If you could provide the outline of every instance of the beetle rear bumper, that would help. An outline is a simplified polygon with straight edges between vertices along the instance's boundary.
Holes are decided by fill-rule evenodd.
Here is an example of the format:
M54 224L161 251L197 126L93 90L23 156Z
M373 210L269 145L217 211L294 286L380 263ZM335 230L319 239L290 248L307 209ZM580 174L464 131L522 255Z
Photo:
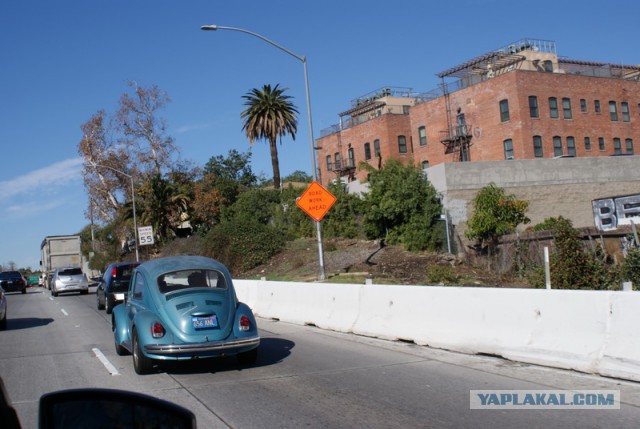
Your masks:
M226 341L219 341L195 343L171 344L151 344L143 346L145 353L153 355L163 355L168 357L182 355L189 355L208 354L230 350L236 350L240 351L249 350L258 346L260 342L260 336Z

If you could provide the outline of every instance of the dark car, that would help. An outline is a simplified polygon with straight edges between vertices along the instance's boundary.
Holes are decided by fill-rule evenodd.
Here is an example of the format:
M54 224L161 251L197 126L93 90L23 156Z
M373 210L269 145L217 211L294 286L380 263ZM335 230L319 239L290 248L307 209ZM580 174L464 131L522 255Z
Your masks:
M103 277L98 284L96 291L97 305L97 309L105 309L107 314L111 314L114 306L124 301L124 296L128 289L130 279L133 271L140 263L138 262L122 262L120 263L113 263L108 266Z
M27 283L25 279L20 272L16 271L5 271L0 273L0 286L6 292L15 292L19 291L25 294L27 290Z
M5 295L5 291L0 287L0 330L2 330L6 329L7 323L7 303Z

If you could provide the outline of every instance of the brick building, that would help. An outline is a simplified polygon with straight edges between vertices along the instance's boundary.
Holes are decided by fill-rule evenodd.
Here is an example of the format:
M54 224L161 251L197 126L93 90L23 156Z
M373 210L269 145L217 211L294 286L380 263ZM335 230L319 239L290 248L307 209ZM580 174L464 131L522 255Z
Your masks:
M364 161L376 168L393 158L425 168L445 163L508 160L534 160L561 156L588 157L635 154L640 143L640 66L571 60L557 56L555 42L526 39L480 56L437 74L443 81L439 89L425 93L417 93L405 88L384 88L353 100L351 108L339 114L340 123L321 132L321 137L316 141L320 181L325 184L339 177L347 182L356 182L366 178L366 172L357 167Z

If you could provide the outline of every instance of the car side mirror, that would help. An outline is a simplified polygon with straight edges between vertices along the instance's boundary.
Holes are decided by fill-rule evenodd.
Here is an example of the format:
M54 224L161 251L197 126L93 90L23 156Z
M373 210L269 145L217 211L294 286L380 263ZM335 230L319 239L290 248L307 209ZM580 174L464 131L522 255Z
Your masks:
M77 389L54 392L43 395L40 399L39 414L39 429L53 429L94 427L98 421L100 427L110 428L169 427L179 429L196 429L196 416L187 409L172 403L143 394L118 390L93 388L89 389Z

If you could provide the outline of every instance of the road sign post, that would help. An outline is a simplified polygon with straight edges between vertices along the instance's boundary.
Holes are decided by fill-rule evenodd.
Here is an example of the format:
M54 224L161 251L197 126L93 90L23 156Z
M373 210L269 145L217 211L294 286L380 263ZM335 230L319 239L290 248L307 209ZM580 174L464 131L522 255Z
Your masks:
M320 222L324 216L336 201L336 197L332 194L318 182L313 181L296 202L296 205L317 222Z

